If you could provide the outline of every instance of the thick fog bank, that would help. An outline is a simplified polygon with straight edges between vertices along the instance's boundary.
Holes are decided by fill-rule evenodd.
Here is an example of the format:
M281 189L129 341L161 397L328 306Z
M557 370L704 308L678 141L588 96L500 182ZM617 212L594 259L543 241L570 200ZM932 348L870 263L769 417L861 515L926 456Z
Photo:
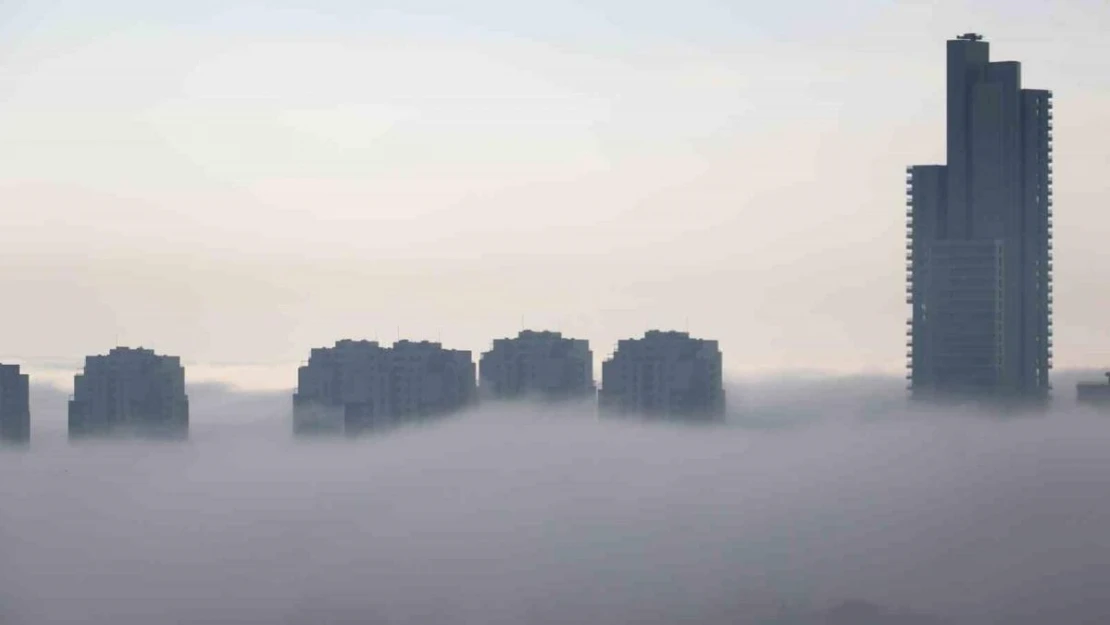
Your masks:
M65 395L37 388L32 449L0 454L0 623L376 623L426 625L549 623L1070 623L1110 622L1110 543L1105 538L1110 522L1110 418L1064 404L1043 417L1004 420L959 410L942 413L906 409L901 380L767 381L730 388L731 413L725 425L689 427L629 420L600 421L584 406L540 410L523 406L486 407L456 418L355 441L296 442L291 435L289 395L282 393L238 393L215 386L193 386L191 439L185 444L111 442L70 445L65 441ZM884 607L840 604L859 598Z

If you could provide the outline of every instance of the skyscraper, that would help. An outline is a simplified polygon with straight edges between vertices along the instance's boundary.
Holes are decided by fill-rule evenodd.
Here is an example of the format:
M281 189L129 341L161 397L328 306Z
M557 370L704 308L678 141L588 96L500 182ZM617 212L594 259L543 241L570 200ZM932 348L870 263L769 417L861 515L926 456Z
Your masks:
M424 341L417 342L401 340L386 348L373 341L344 339L336 342L334 347L312 348L309 362L298 370L298 387L293 397L294 412L293 427L296 435L328 433L352 435L457 412L473 404L476 397L475 367L470 351L444 349L441 344Z
M29 389L29 376L21 373L19 365L6 365L0 364L0 444L25 444L29 442L30 434Z
M913 307L907 330L909 378L913 397L960 396L983 398L1046 399L1051 365L1052 261L1052 96L1050 91L1021 88L1021 64L1011 61L989 61L989 44L978 34L964 34L947 42L947 165L913 165L907 168L907 302Z
M723 418L725 407L725 395L723 387L722 358L717 341L691 338L687 332L647 331L643 338L620 340L613 356L604 362L602 368L602 387L599 393L599 408L603 413L688 418Z
M596 393L593 378L593 356L587 340L566 338L557 332L524 330L515 338L495 339L491 350L482 354L479 363L480 390L486 396L498 399L511 399L528 398L546 400L595 397Z
M148 349L116 347L106 355L86 357L84 371L74 377L74 395L69 404L68 420L70 438L77 438L122 434L129 435L147 435L183 438L188 434L189 407L185 389L185 373L178 357L162 356Z

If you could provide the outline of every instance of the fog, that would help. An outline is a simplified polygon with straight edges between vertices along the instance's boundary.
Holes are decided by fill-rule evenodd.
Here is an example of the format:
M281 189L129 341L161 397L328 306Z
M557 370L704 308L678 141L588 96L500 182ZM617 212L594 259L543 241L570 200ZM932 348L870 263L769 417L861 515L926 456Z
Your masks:
M68 444L65 437L65 393L40 386L33 391L34 429L31 449L0 453L0 623L328 623L493 625L537 623L836 623L833 607L856 599L953 623L1092 623L1110 620L1110 497L1110 416L1076 408L1067 395L1049 415L1003 419L956 408L944 413L907 410L900 379L808 379L748 381L730 388L730 417L720 426L687 426L631 420L597 420L588 407L488 406L458 417L360 440L294 441L287 393L246 393L210 384L191 387L191 440L186 444L122 442ZM894 616L866 623L935 622Z

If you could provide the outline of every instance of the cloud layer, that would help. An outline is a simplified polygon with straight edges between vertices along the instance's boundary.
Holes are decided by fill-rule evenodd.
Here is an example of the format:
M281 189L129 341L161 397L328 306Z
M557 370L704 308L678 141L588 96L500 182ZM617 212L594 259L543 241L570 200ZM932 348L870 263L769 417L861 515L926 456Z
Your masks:
M782 619L784 610L804 617L852 598L975 622L1095 622L1110 616L1110 602L1099 597L1110 582L1110 504L1103 494L1110 469L1110 419L1069 407L1042 417L1002 419L967 413L914 413L901 403L897 380L813 381L748 384L732 391L737 408L726 425L694 427L627 421L597 421L587 408L491 407L434 425L358 441L298 442L291 438L287 396L277 393L237 393L209 385L192 388L193 438L187 445L110 443L70 446L64 440L64 396L38 389L34 448L0 455L0 622L174 623L676 623L826 622Z

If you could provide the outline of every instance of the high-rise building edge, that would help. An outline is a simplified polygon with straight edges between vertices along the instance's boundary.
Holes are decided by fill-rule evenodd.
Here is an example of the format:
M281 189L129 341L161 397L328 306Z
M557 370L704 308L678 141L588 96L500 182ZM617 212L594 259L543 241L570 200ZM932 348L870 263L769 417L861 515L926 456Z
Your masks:
M308 363L298 369L298 387L293 397L293 428L296 435L331 433L353 435L445 415L472 405L476 399L475 368L470 351L444 349L441 344L425 341L398 341L388 348L374 341L345 339L336 342L333 347L313 348Z
M906 171L907 192L906 299L912 310L907 325L907 367L912 397L1048 398L1052 353L1052 92L1022 87L1020 63L990 60L989 43L973 32L947 41L947 164L909 166Z
M27 444L30 438L29 375L21 373L20 365L8 365L0 364L0 444L9 444L20 445Z
M601 414L630 414L671 418L713 419L723 418L725 411L725 392L723 386L722 357L717 341L693 338L686 332L650 330L642 338L621 340L611 358L602 364L602 386L598 396Z
M87 356L83 371L74 377L74 393L68 407L68 431L71 439L117 435L187 438L189 423L189 404L185 389L185 371L178 357L158 355L150 349L115 347L106 355Z
M596 398L596 389L593 378L593 356L587 340L564 337L560 332L523 330L514 338L494 339L492 348L481 355L479 362L480 391L483 397L497 399L521 399L552 400Z

